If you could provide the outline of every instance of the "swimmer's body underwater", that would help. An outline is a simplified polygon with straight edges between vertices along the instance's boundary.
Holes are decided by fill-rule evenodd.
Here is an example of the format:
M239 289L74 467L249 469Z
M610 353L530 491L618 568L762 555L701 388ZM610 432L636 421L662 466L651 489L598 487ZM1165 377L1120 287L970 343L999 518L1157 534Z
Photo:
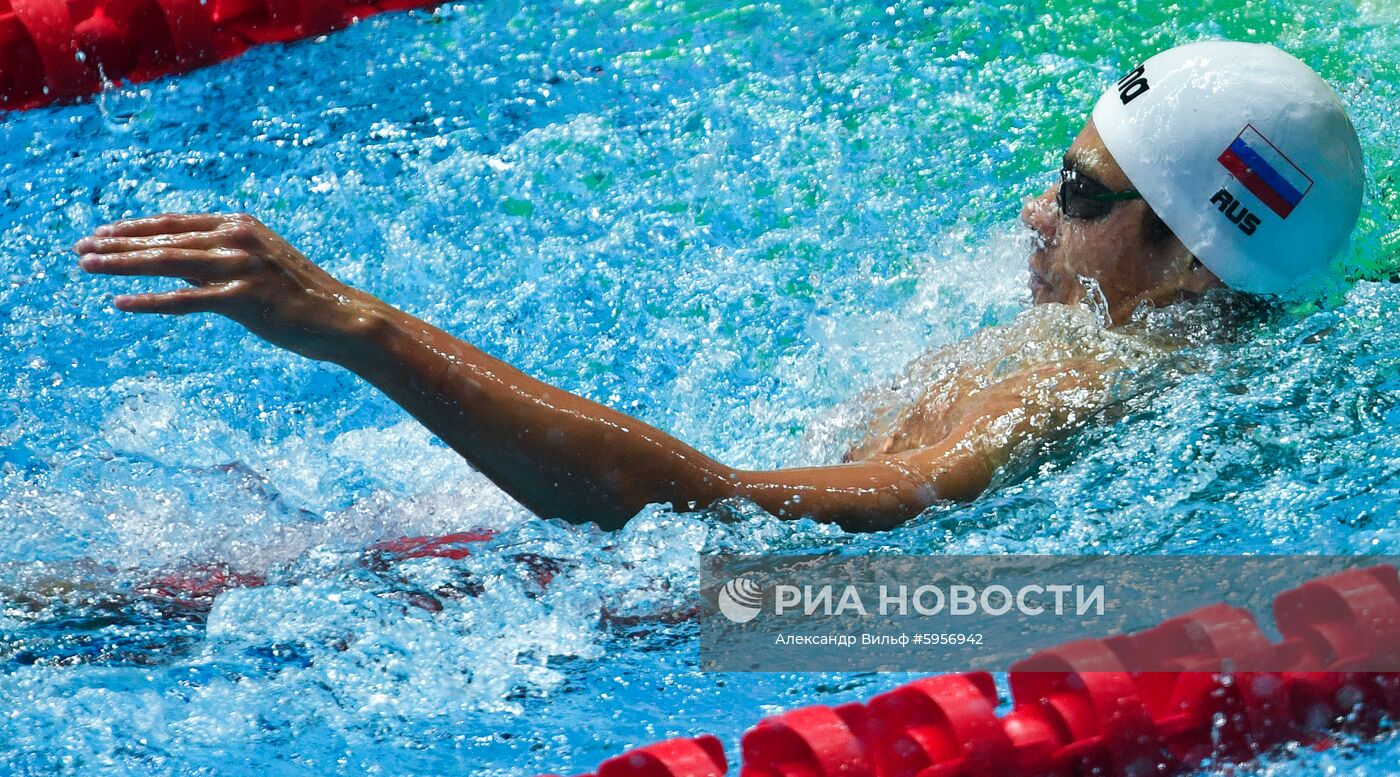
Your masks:
M340 364L379 388L509 494L539 516L619 528L647 504L668 503L678 510L703 509L724 498L745 497L776 516L834 522L851 531L889 529L940 500L972 500L1021 446L1062 434L1105 394L1111 362L1087 357L1031 366L992 381L959 383L951 402L918 402L835 465L753 472L728 467L642 421L529 377L472 346L330 276L251 216L199 214L138 218L100 227L74 246L89 273L183 278L192 286L169 292L117 296L115 307L128 312L178 314L212 312L228 316L271 343L307 356ZM1209 41L1160 53L1108 89L1065 156L1061 181L1027 203L1020 216L1038 240L1029 262L1033 303L1076 305L1092 290L1113 326L1126 324L1140 308L1172 305L1210 292L1288 297L1323 272L1345 244L1359 213L1362 184L1360 145L1337 96L1305 65L1270 46Z

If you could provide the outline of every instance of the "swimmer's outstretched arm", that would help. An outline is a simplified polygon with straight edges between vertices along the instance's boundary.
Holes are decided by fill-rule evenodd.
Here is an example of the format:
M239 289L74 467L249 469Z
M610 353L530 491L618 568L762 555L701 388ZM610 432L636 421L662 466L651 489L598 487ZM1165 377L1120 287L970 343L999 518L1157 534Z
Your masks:
M839 523L851 531L888 529L940 499L969 499L982 492L1012 444L1003 441L989 447L975 432L990 423L984 414L968 413L965 428L938 446L878 460L834 466L759 472L728 468L669 435L634 418L532 378L451 335L332 278L251 216L169 215L120 222L100 228L76 245L82 269L94 273L185 278L192 286L162 293L117 296L114 303L123 312L177 314L212 311L231 318L272 343L312 358L341 364L379 388L513 497L538 515L619 528L648 503L669 503L678 510L702 508L728 496L749 498L774 515ZM1012 438L1020 426L1033 427L1032 418L1008 425Z

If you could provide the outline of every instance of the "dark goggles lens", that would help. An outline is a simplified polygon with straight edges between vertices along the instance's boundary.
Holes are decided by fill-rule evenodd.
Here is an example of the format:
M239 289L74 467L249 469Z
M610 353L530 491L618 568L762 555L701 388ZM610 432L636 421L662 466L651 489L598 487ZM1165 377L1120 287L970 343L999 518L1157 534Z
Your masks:
M1069 218L1087 220L1099 219L1108 215L1117 203L1128 200L1138 199L1142 196L1135 190L1117 192L1110 190L1100 182L1083 174L1071 167L1061 169L1061 181L1057 195L1057 203L1062 213Z

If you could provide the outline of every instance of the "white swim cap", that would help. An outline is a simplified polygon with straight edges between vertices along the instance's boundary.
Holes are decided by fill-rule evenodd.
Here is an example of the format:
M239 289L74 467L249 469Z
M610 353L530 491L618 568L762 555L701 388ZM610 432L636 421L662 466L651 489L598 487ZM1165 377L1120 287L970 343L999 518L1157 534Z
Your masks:
M1185 45L1157 54L1107 89L1091 115L1106 148L1147 202L1196 257L1229 286L1246 292L1290 296L1307 290L1345 245L1359 214L1363 185L1363 161L1358 138L1337 95L1306 64L1270 45L1217 41Z

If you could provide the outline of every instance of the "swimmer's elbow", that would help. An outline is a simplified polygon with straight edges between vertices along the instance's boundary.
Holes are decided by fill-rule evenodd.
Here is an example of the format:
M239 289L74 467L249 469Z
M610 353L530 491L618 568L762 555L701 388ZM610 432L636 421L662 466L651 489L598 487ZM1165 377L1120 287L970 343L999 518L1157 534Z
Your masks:
M986 491L998 467L996 462L980 453L974 446L956 445L949 447L931 447L878 460L899 474L891 488L901 494L900 502L917 506L918 513L939 502L967 503L973 501Z
M934 478L933 487L939 499L953 502L966 503L974 501L984 493L990 484L996 468L979 457L971 456L961 458L951 463Z
M892 529L923 512L930 505L947 498L925 477L898 462L883 460L823 467L801 468L761 472L737 472L731 495L749 500L770 514L785 520L810 519L820 523L831 523L853 532L882 531Z
M641 467L636 468L633 477L623 477L614 471L598 489L600 494L589 509L565 520L575 523L595 523L607 531L621 529L634 517L652 505L667 505L676 513L686 513L706 510L725 499L746 495L743 474L698 454L693 457L695 465L669 470L645 472Z

